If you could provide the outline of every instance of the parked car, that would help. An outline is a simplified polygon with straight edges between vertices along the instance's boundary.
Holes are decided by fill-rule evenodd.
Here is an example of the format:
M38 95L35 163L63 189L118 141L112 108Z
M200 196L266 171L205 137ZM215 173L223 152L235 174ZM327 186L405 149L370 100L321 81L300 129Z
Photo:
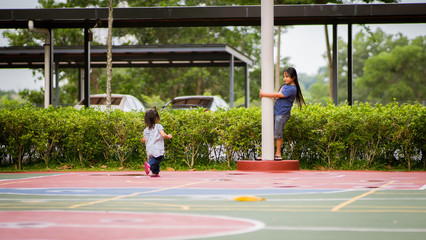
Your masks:
M198 107L205 108L211 111L215 111L221 108L224 109L228 109L229 107L227 103L221 98L216 96L179 96L181 97L177 97L170 101L165 105L166 108L171 105L173 109L187 109L196 108Z
M115 94L111 94L111 109L115 110L117 109L121 110L125 112L136 111L145 111L145 108L143 104L135 97L131 95ZM106 94L96 94L94 95L90 95L90 107L98 108L102 110L106 110ZM78 108L82 108L84 105L84 100L82 100L74 107Z

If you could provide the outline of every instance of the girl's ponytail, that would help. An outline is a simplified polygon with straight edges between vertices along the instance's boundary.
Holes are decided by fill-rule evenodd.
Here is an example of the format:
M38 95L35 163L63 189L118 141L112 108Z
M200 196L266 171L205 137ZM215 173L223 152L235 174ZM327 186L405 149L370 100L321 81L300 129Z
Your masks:
M302 105L306 105L301 90L299 83L296 69L292 67L288 67L284 72L287 72L291 78L294 78L294 82L296 86L297 92L296 97L296 101L300 109L301 109Z

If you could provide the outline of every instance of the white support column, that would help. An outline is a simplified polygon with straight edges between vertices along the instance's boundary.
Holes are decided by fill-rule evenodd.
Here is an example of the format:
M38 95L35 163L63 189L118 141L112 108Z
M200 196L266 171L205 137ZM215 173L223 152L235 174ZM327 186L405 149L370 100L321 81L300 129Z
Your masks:
M47 29L45 29L35 28L33 20L29 20L28 23L28 27L30 31L41 33L45 34L44 55L44 63L45 77L44 92L45 90L44 97L44 108L48 108L51 103L51 75L52 77L51 70L51 60L52 54L51 41L52 40L51 36L51 32Z
M274 29L274 6L272 0L261 0L261 87L264 92L274 92L274 66L273 57L274 41L273 37ZM274 160L274 144L273 129L274 123L273 108L274 100L270 98L262 98L261 103L262 115L262 160Z
M50 62L50 58L51 54L50 49L51 51L50 44L51 46L50 38L50 34L46 33L48 34L45 34L44 55L45 69L45 79L44 88L45 92L44 97L44 108L48 108L50 104L51 88L51 77L50 73L51 71L50 66L51 68Z
M234 106L234 66L234 55L231 55L230 60L230 107L233 108Z

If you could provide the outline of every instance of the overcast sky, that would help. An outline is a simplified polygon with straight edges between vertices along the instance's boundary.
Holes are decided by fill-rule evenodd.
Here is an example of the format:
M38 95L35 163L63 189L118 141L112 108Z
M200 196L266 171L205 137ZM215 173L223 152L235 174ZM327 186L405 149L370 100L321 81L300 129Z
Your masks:
M315 75L319 68L326 65L326 60L323 56L325 52L325 38L323 25L311 25L307 26L294 26L288 29L281 37L282 41L281 57L289 57L290 61L297 70L299 74L304 73L311 75ZM43 81L35 81L31 70L25 69L0 69L0 90L13 90L18 91L24 89L40 89L43 85ZM368 25L373 32L379 27L385 32L389 34L395 34L399 32L411 39L420 36L426 35L426 24L384 24L380 25ZM38 0L0 0L0 8L35 8L38 4ZM338 36L347 40L347 25L339 25L338 30ZM426 3L426 0L403 0L404 3L412 2L417 3ZM357 25L353 25L353 35L360 31L361 27ZM0 36L0 46L7 46L7 42ZM330 39L332 32L330 25L329 29Z

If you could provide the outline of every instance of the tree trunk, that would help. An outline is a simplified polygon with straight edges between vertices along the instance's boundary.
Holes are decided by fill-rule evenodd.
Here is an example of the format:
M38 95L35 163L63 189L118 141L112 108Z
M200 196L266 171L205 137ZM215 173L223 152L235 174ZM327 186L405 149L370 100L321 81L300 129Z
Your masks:
M111 107L111 85L112 65L112 34L113 14L113 0L109 0L109 4L108 23L108 27L107 48L107 80L106 99L107 111L110 111Z
M329 42L329 38L328 29L327 25L324 25L326 42L327 54L328 63L329 77L329 92L330 98L331 100L335 99L333 97L333 61Z
M202 91L202 79L203 78L199 77L197 82L196 95L201 95Z

